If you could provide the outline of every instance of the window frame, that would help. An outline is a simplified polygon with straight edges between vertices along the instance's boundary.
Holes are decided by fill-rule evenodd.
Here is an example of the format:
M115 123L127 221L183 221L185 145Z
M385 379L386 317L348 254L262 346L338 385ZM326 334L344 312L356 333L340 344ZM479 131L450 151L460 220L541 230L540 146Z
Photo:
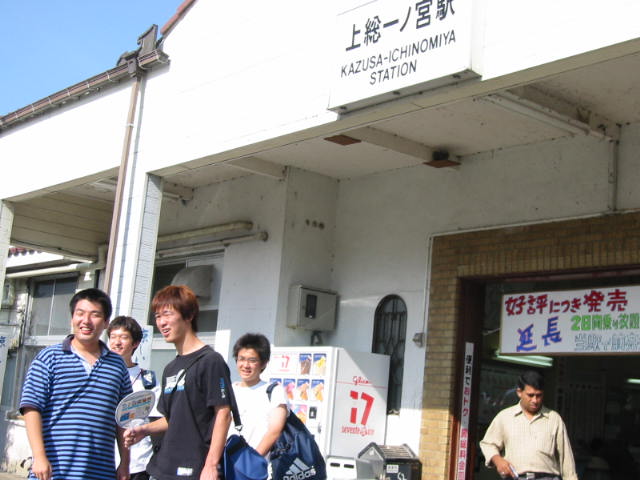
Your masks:
M406 335L408 316L407 305L403 298L396 294L385 295L379 302L374 313L374 324L371 349L373 353L385 354L390 356L389 377L387 395L387 415L399 415L401 411L404 374L404 363L406 347ZM382 325L383 321L390 316L401 318L391 318L391 324L395 321L400 323L397 334L396 342L390 347L386 345L380 350L379 343L378 336L392 340L392 336L383 334L395 329L393 325ZM391 302L393 310L388 314L385 309ZM394 382L394 377L398 379Z

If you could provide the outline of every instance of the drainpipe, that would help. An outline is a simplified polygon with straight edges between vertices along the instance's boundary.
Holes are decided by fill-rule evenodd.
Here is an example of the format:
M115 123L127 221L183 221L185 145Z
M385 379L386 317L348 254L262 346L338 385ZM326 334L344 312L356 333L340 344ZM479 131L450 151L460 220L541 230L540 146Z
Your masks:
M121 159L118 175L112 219L103 288L106 293L111 294L110 290L113 283L113 275L121 215L124 196L124 188L126 183L133 132L141 83L145 72L139 61L142 56L155 48L158 27L154 25L138 38L139 50L121 58L127 62L129 75L135 78L131 93Z
M138 100L141 81L141 75L137 70L136 66L135 80L131 92L129 108L123 145L121 161L118 174L118 178L115 195L115 199L112 218L103 288L107 294L111 294L110 290L113 282L113 273L115 261L115 254L117 243L124 193L124 189L128 167L131 144L132 140L134 123L136 114L136 108Z
M610 146L611 152L609 156L608 169L608 203L607 208L609 213L613 213L617 211L618 176L619 146L619 140L613 138L610 142Z

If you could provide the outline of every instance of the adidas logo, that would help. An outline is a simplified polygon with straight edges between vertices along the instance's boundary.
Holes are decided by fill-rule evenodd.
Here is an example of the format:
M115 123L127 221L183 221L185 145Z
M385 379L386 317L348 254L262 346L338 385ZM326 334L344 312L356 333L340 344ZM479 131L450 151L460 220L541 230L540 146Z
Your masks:
M282 478L282 480L303 480L316 475L315 467L309 466L305 463L299 458L295 458L294 462L286 472Z

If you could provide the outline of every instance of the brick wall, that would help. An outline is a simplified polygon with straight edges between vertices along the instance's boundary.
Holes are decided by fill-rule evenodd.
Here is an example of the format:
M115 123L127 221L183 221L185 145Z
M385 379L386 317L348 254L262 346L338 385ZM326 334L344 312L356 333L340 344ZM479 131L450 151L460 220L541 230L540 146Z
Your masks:
M502 277L511 275L550 274L566 271L579 271L615 268L640 264L640 213L610 215L591 218L457 234L433 238L428 330L421 430L420 458L423 463L423 480L442 480L450 478L451 444L454 415L456 376L456 329L460 316L461 279L472 277Z

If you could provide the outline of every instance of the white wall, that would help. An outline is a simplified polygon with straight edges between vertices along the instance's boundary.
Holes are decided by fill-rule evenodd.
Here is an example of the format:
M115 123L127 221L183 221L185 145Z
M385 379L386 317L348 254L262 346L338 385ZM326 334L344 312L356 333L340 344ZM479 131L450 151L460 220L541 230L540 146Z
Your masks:
M640 14L640 4L633 0L619 0L606 5L598 0L575 0L563 1L545 0L534 2L514 2L510 0L476 0L475 6L483 11L478 20L487 22L478 29L484 31L480 62L484 79L494 78L613 45L640 38L640 26L635 20Z
M275 9L271 4L254 0L245 2L198 1L165 39L163 48L170 55L171 65L151 71L149 83L144 87L144 117L138 149L149 171L183 162L256 153L250 146L262 142L272 145L285 141L278 138L316 126L337 130L350 123L350 119L340 119L341 126L333 125L339 116L327 110L331 81L338 57L333 50L339 42L331 42L337 13L347 8L340 2L305 2L282 0ZM474 60L481 68L485 82L566 58L561 70L575 68L574 58L582 53L614 45L631 49L640 35L640 27L635 20L640 12L640 4L631 0L621 0L607 10L606 23L602 14L603 4L595 0L543 1L526 8L516 1L476 1ZM117 167L119 163L128 107L130 83L124 83L78 102L72 101L67 105L5 132L0 137L0 158L21 164L21 168L4 171L0 199L51 187ZM594 55L592 62L617 53L607 50ZM542 69L537 73L541 77L549 73ZM24 179L23 170L33 173ZM469 95L462 88L460 95Z
M241 335L249 331L258 331L273 339L275 335L275 324L283 239L286 181L279 181L257 176L249 176L196 189L194 198L185 205L179 202L164 200L160 222L160 235L236 221L253 221L255 230L266 231L270 238L265 242L255 241L232 245L225 249L224 266L216 339L216 348L225 358L230 346Z
M153 74L147 89L146 118L140 150L154 159L157 168L213 155L335 119L337 115L327 111L328 89L326 62L328 52L322 42L334 20L332 3L285 0L276 4L255 1L235 2L198 1L165 39L163 48L171 60L169 68Z
M542 144L507 149L463 158L461 166L454 169L436 169L420 166L340 182L337 209L334 287L341 295L338 328L330 343L358 350L371 349L374 315L377 304L387 294L398 294L406 301L408 312L402 415L389 417L387 439L390 444L408 443L414 449L418 448L425 350L411 342L413 334L424 330L429 266L429 239L436 234L461 230L574 217L604 213L607 207L607 167L611 151L608 143L585 137L555 140ZM638 150L624 146L620 159L621 179L629 172L637 170ZM625 128L625 140L637 143L638 127ZM640 204L638 195L634 194L635 200L627 203ZM630 139L627 130L635 132L634 140Z
M619 151L619 166L618 179L619 189L617 197L618 208L622 210L630 210L639 208L640 204L640 190L638 186L640 183L640 124L633 124L624 127L621 132L621 137Z
M336 204L338 182L334 179L298 169L289 169L287 182L286 211L278 301L278 316L276 322L276 344L280 346L309 345L311 332L303 329L294 329L287 327L288 302L290 286L298 284L321 289L332 289Z
M54 190L56 186L118 167L120 163L129 103L130 85L125 83L80 101L76 101L0 134L0 158L17 168L4 169L0 186L0 198L7 198L43 189Z
M198 1L166 37L163 47L171 59L170 67L152 72L146 91L145 121L139 149L153 161L152 168L159 169L182 162L206 163L248 154L259 154L261 150L307 136L305 129L316 127L325 134L413 108L409 103L396 102L375 110L341 118L327 110L332 80L340 68L339 42L333 42L337 14L352 6L363 4L364 0L317 2L283 0L276 6L254 0L243 2ZM474 63L483 75L482 82L499 89L515 86L526 77L526 81L544 78L551 72L548 68L531 69L535 67L554 64L553 73L577 68L576 58L589 51L605 49L579 62L597 62L630 49L640 36L640 28L634 20L640 12L640 4L631 0L621 0L608 9L606 23L603 19L601 2L574 0L559 2L546 0L527 7L519 1L474 1ZM447 95L448 102L469 96L467 88L453 88ZM430 94L414 101L429 102Z
M310 332L286 327L287 302L290 285L298 283L319 288L330 289L333 264L335 224L335 206L338 182L327 177L297 169L289 169L286 180L278 181L257 176L249 176L196 189L194 198L186 204L165 199L161 212L160 235L236 221L253 221L255 230L266 231L270 238L265 242L255 241L231 245L225 249L216 349L224 355L239 336L248 331L257 331L265 334L274 343L281 346L309 344Z

